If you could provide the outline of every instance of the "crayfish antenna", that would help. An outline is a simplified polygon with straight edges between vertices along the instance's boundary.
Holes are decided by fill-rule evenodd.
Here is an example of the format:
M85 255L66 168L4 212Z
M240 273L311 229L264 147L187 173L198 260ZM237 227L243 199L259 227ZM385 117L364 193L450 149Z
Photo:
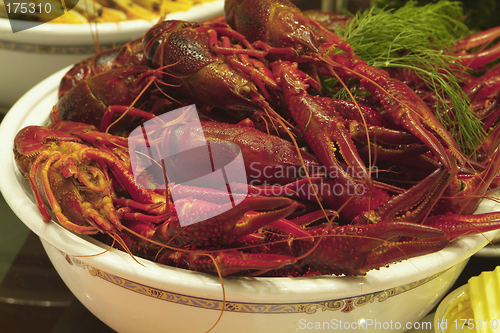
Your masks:
M105 254L111 250L115 247L115 242L119 244L122 249L137 263L142 266L145 267L144 265L140 263L125 243L123 239L115 232L111 233L112 232L107 232L106 235L110 236L113 240L111 244L107 249L99 253L88 255L75 255L74 257L80 258L89 257L93 257Z
M226 293L222 274L219 266L216 260L212 254L199 251L179 248L165 244L144 236L139 233L134 231L129 228L124 226L123 229L135 236L149 243L157 245L161 248L156 255L158 256L160 251L166 248L171 250L178 251L186 253L195 253L201 255L206 256L210 258L214 265L221 284L222 292L222 304L221 311L218 318L214 324L207 332L211 331L217 326L221 319L225 310L226 304ZM135 257L127 247L122 245L133 258L137 262L141 265L145 266L139 263Z

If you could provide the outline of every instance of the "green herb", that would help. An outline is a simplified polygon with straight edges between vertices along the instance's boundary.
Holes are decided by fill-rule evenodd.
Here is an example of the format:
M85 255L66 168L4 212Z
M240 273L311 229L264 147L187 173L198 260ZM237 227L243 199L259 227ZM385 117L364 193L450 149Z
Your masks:
M355 99L357 96L361 96L366 95L359 92L360 84L359 79L349 79L345 82L341 83L335 78L329 77L320 77L321 83L322 88L324 92L328 93L332 98L337 99L351 100L351 94ZM350 92L350 94L344 89L344 83L345 84Z
M500 2L497 0L463 0L459 1L462 5L464 14L463 22L471 29L481 31L498 26L500 26ZM409 0L373 0L372 3L376 6L382 8L399 8L405 5ZM426 4L438 2L440 0L418 0L417 3L422 6Z
M475 146L481 142L485 135L481 122L469 108L469 100L460 87L457 77L450 68L449 64L453 62L456 58L445 53L453 42L471 34L469 28L458 19L464 16L460 3L451 1L442 1L418 7L416 1L409 1L402 7L396 10L388 9L382 9L374 7L364 12L358 13L346 27L336 33L346 39L353 48L354 52L370 65L383 68L408 68L414 70L424 81L431 90L435 92L438 100L436 108L436 115L455 138L464 153L471 154ZM451 101L451 108L447 102Z

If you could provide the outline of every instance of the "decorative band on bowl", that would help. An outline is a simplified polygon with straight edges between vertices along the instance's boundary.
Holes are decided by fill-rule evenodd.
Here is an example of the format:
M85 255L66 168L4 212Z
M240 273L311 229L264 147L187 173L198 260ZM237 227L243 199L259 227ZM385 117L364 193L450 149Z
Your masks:
M244 313L298 313L313 314L320 310L323 311L339 311L347 313L353 311L362 306L376 301L382 302L390 298L412 290L431 281L446 272L449 268L426 278L400 286L381 291L348 298L330 300L313 302L297 303L249 303L215 300L180 294L155 288L142 284L111 274L105 272L88 265L73 257L61 252L68 264L73 265L73 264L86 270L93 276L100 278L115 285L146 296L166 301L189 306L220 311L224 309L224 311Z
M10 42L4 41L0 41L0 50L4 50L24 52L43 54L93 54L97 53L94 45L68 46L62 45L58 46L48 45L40 45L21 43ZM109 44L107 45L101 45L100 48L101 51L123 45Z

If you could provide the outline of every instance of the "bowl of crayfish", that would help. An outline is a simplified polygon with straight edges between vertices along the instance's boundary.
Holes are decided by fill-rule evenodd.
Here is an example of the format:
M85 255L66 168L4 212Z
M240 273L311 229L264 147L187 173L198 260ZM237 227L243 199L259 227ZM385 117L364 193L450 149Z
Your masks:
M164 5L171 5L163 12L144 9L139 10L134 6L140 6L133 1L108 2L115 4L119 9L104 6L94 1L76 1L67 3L68 7L66 14L59 16L58 7L64 2L48 0L33 0L21 6L19 2L0 1L0 54L3 64L0 68L0 77L16 77L16 84L8 84L7 80L1 80L0 87L2 93L0 97L0 109L3 114L28 90L51 74L65 67L92 56L101 51L106 50L110 51L125 44L131 40L140 37L159 20L163 14L166 18L199 21L208 19L222 14L223 0L189 1L163 1ZM46 17L40 18L39 8L46 8L50 11ZM150 7L158 7L157 1L146 1ZM124 15L107 15L106 10L118 12ZM81 20L74 18L75 14L81 16Z
M90 59L51 75L22 97L0 124L0 190L13 211L40 238L50 260L71 291L94 314L117 332L282 332L321 329L403 332L423 318L442 298L460 274L471 256L484 247L500 230L500 205L496 201L500 160L495 81L499 66L489 66L499 55L497 48L473 48L498 37L500 29L472 34L453 17L461 17L457 3L444 1L421 8L412 3L395 12L373 11L345 20L332 31L283 0L226 0L224 20L199 23L176 20L160 21L135 42L141 57L107 57L94 73L86 73ZM422 26L409 33L410 40L398 47L398 41L419 17L436 28L433 12L455 39L439 45L438 33L416 38ZM396 54L383 54L384 62L374 62L375 52L362 46L386 43L379 38L396 33L389 42ZM370 43L368 30L357 40L365 18L373 25L378 43ZM409 43L418 38L433 42L421 53ZM404 63L404 55L419 55Z

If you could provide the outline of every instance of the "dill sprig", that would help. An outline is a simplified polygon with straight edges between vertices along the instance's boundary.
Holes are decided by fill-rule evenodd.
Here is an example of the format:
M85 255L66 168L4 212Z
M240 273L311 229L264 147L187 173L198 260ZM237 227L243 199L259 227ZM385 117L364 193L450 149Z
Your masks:
M345 39L352 47L355 53L370 65L383 68L405 68L412 69L436 95L437 99L436 108L436 116L454 137L462 150L466 154L472 154L475 146L482 142L485 135L481 122L469 108L470 101L461 88L458 79L454 72L460 70L455 57L447 53L453 42L471 34L469 28L459 20L464 15L460 3L451 1L441 1L417 7L416 1L410 1L397 10L388 10L374 7L366 11L356 14L348 26L335 32ZM455 66L453 70L449 67L452 62Z

